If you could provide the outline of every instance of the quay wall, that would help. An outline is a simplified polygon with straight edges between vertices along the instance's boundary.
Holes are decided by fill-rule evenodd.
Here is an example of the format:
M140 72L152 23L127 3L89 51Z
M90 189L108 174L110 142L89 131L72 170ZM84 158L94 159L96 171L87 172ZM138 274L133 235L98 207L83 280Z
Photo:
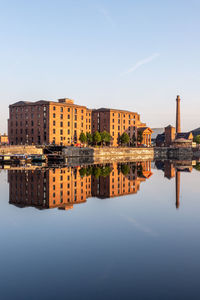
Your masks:
M194 156L193 149L188 147L189 148L179 148L161 147L158 147L154 148L154 159L173 159L182 160L186 159L188 160L192 160Z
M43 149L41 146L40 148L35 146L29 146L15 145L12 145L8 146L0 146L0 155L9 154L28 154L26 155L35 154L43 154Z
M68 148L63 149L63 154L66 158L77 157L75 158L84 157L91 157L93 158L93 162L97 162L101 163L103 161L113 162L114 161L126 161L135 160L139 161L144 160L153 160L154 156L154 149L152 148L133 148L117 147L119 148L114 147L94 148L88 148L90 147L82 148L66 147Z

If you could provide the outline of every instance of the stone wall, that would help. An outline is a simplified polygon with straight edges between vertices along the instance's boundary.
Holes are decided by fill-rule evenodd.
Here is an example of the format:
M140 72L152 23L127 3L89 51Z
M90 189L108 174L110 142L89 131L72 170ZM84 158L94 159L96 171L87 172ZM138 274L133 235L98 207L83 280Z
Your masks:
M23 146L11 145L9 146L0 146L0 153L1 155L6 154L43 154L43 148L34 146Z
M183 160L185 159L192 160L193 156L193 149L189 147L190 148L175 148L165 147L161 147L159 148L154 148L154 159L176 159Z
M93 157L94 161L100 161L98 162L105 161L114 161L118 160L123 161L138 160L136 161L147 160L153 160L154 156L154 149L152 148L129 148L121 147L117 148L115 147L93 148L82 148L68 147L64 149L63 150L63 155L68 158L71 157L89 157L87 156Z

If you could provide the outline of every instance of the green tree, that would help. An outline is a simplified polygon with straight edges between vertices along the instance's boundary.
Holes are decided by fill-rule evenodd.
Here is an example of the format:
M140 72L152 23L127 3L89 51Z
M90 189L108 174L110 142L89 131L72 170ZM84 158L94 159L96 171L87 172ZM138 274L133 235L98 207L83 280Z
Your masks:
M79 138L80 142L84 144L87 142L87 138L85 134L82 132L81 131Z
M112 170L110 166L104 166L106 167L102 167L101 170L101 176L106 177L110 174Z
M88 145L91 145L93 141L91 133L87 132L86 135Z
M88 166L90 167L87 167L86 172L87 177L88 176L92 175L92 169L93 171L92 166Z
M99 176L101 175L101 169L98 167L93 167L93 172L92 172L96 179L100 177Z
M80 176L83 178L86 174L87 171L86 168L81 168L79 171Z
M110 143L111 139L111 136L109 132L105 131L104 131L100 133L101 137L101 141L103 145Z
M97 130L93 135L92 139L93 137L93 141L96 145L101 142L101 136L99 132Z
M137 142L141 144L143 140L143 135L142 131L138 131Z
M120 137L120 141L122 145L128 144L130 140L129 136L125 131Z
M194 165L194 169L197 169L195 170L200 171L200 163L197 163L195 167Z
M121 169L122 174L125 176L128 174L129 174L130 170L130 167L126 164L122 164Z
M193 140L195 142L198 144L200 144L200 135L198 135L194 137Z

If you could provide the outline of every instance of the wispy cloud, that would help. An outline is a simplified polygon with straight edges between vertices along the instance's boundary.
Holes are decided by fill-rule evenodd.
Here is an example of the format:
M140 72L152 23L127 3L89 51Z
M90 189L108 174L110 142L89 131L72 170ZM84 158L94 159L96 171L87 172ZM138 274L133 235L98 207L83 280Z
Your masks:
M101 13L107 22L111 27L115 27L116 24L115 23L108 10L104 8L100 7L98 9L99 13Z
M126 71L121 74L121 76L126 75L135 71L142 66L151 62L157 58L157 57L161 55L158 53L154 53L154 54L148 57L137 62L134 66L130 68Z
M141 224L135 219L131 217L123 215L120 216L123 217L124 217L126 221L127 221L133 225L139 230L145 233L154 237L156 237L159 235L150 228L145 225Z

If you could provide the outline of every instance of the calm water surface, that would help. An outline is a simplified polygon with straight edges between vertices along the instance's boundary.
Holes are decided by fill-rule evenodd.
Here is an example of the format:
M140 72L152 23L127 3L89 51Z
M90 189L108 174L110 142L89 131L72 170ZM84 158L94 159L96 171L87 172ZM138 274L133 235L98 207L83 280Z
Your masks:
M199 195L200 179L200 173L190 165L176 168L171 162L159 162L153 163L147 162L143 163L116 164L105 166L26 170L12 168L8 170L1 170L0 177L1 192L0 211L0 299L145 299L197 299L200 291L199 279L200 275L200 199Z

